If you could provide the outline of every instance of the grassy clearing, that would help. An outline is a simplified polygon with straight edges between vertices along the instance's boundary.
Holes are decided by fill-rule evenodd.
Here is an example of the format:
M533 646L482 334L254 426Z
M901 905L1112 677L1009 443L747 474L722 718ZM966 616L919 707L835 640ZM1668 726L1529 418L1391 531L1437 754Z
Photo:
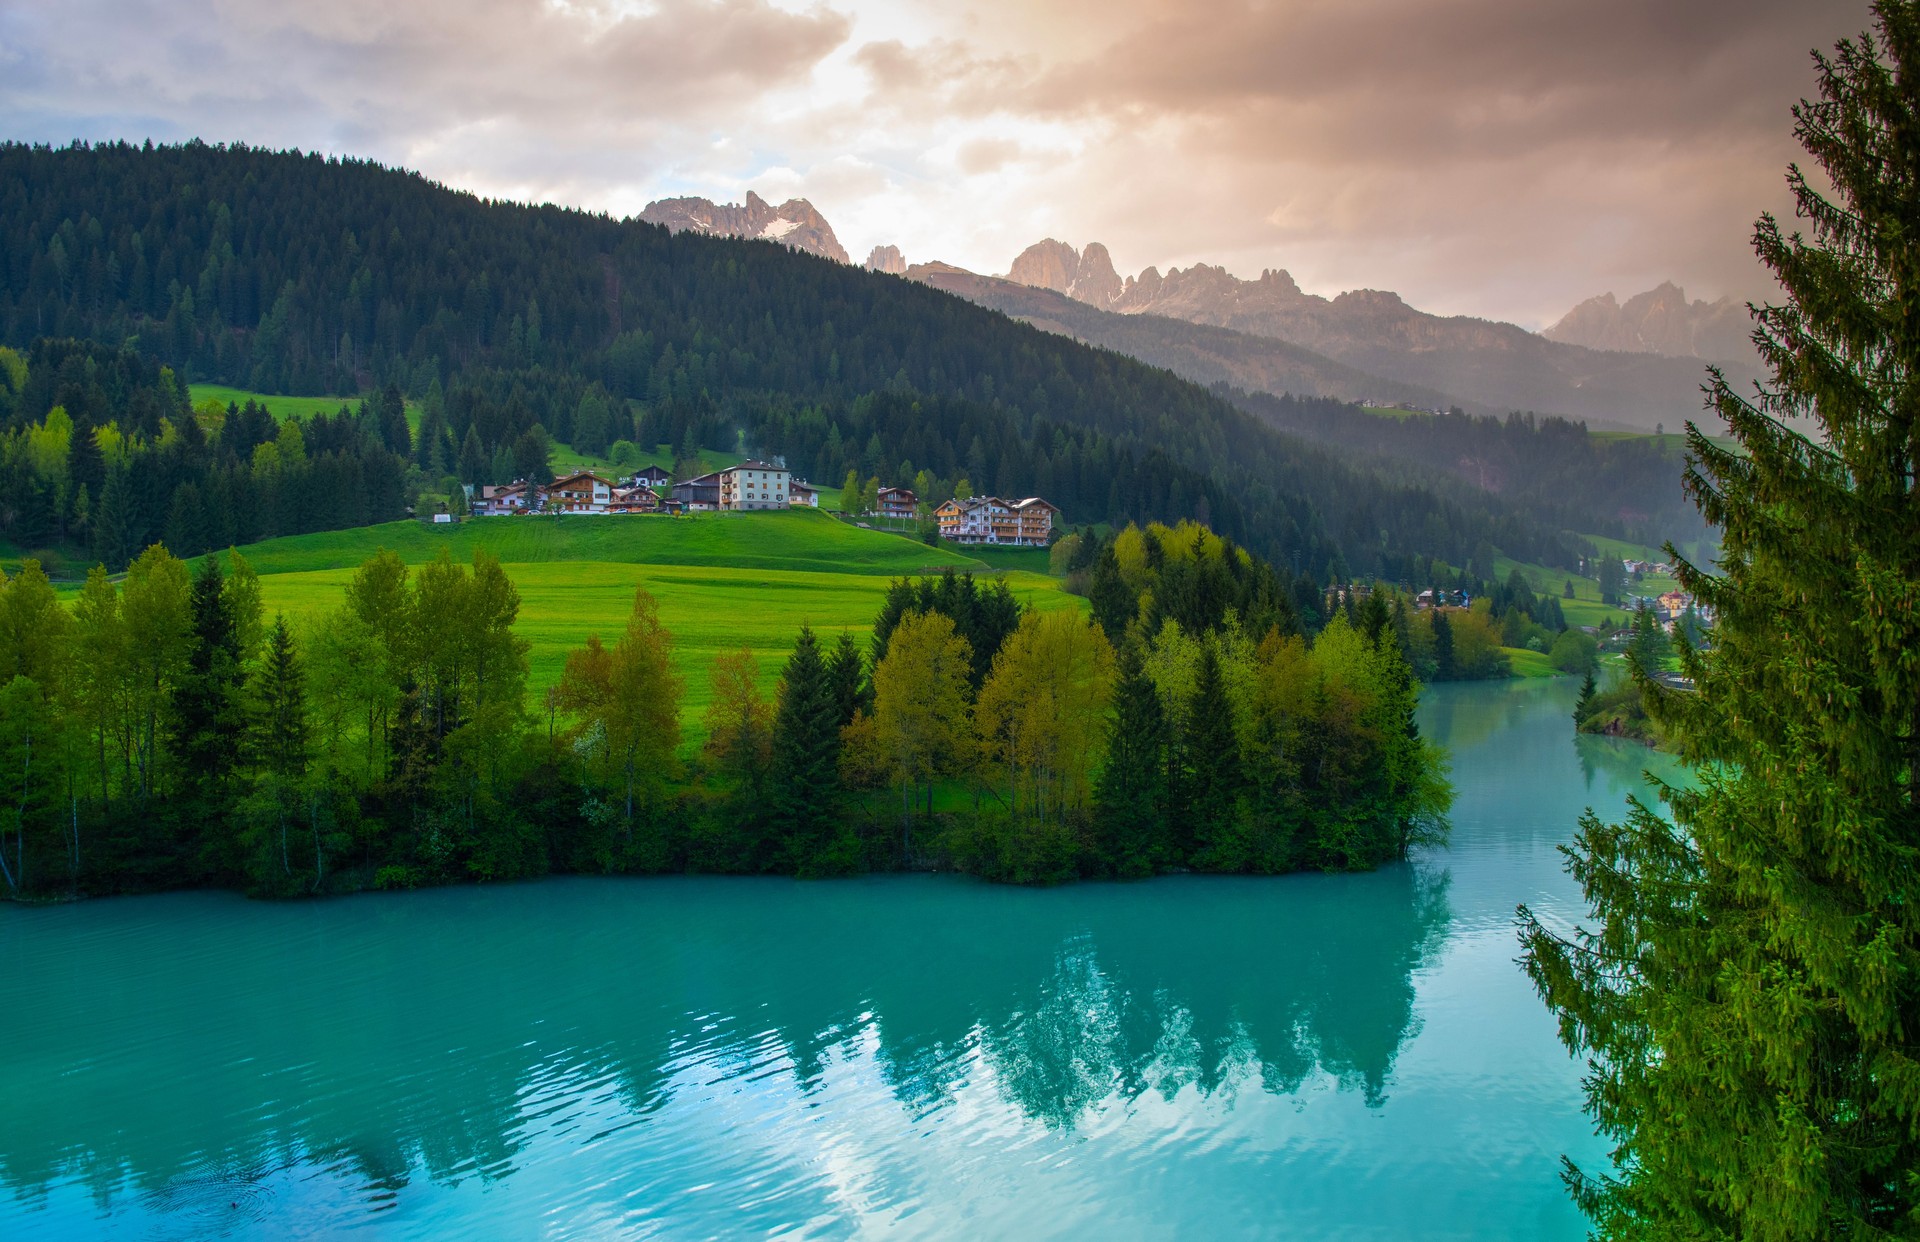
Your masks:
M1547 678L1564 675L1551 664L1547 655L1526 649L1502 648L1509 659L1514 676L1521 678Z
M554 443L550 457L550 468L557 477L577 470L593 470L605 476L623 477L651 465L671 471L676 463L669 446L661 444L655 452L643 452L636 461L622 467L614 466L607 456L581 452L566 444ZM699 458L702 472L710 472L741 463L745 458L739 454L702 449Z
M996 569L1024 571L1043 575L1048 573L1050 550L1046 548L1028 548L946 545L954 554L975 557Z
M431 560L445 548L457 562L470 559L475 549L484 548L504 563L519 564L585 561L609 563L729 567L739 569L808 571L834 574L894 576L951 567L979 572L988 568L982 561L951 551L930 548L912 539L860 529L810 511L796 510L661 517L489 517L443 527L408 521L264 541L242 550L261 575L353 568L385 546L412 564Z
M292 418L307 418L320 414L334 415L344 406L355 410L364 398L360 396L329 396L309 397L263 394L220 385L194 384L189 386L191 401L196 406L209 399L218 400L223 406L236 405L243 406L250 401L258 403L278 420L283 421Z

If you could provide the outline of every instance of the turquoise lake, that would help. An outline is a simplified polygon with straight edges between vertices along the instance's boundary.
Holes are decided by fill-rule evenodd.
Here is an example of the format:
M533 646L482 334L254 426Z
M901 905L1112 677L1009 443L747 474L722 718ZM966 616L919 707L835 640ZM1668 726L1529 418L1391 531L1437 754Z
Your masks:
M1579 899L1557 853L1586 805L1611 815L1671 761L1635 744L1573 737L1570 680L1434 688L1423 697L1422 729L1452 749L1457 798L1451 847L1369 875L1245 879L1188 877L1024 891L929 875L818 883L733 879L563 880L277 905L203 892L0 912L0 1237L788 1237L1580 1239L1585 1229L1558 1179L1561 1155L1601 1165L1605 1150L1580 1109L1579 1072L1516 964L1515 903L1571 921Z

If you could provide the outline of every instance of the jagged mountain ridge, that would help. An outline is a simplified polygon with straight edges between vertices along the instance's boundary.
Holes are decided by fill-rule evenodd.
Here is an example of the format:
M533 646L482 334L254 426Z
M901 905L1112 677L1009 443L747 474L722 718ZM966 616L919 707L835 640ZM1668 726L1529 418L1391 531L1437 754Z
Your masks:
M1001 312L1036 327L1129 356L1203 385L1225 383L1244 390L1337 398L1341 400L1405 403L1428 409L1443 409L1462 404L1448 394L1371 375L1299 346L1279 340L1147 313L1129 315L1098 309L1061 290L973 273L949 264L934 262L911 265L904 274L910 279ZM1468 413L1505 412L1472 405Z
M790 199L775 208L751 190L746 193L744 205L718 205L705 198L687 197L659 200L649 203L638 216L640 220L665 226L673 233L686 231L719 236L774 240L795 249L844 263L852 262L827 221L806 199Z
M1669 281L1619 303L1611 292L1583 301L1540 334L1550 340L1594 349L1646 353L1713 360L1748 359L1754 354L1749 337L1753 324L1744 304L1726 295L1713 302L1687 299L1684 289Z
M1114 271L1105 248L1094 243L1081 252L1050 238L1021 253L1010 270L1008 279L1062 293L1100 309L1123 314L1151 314L1289 342L1381 379L1454 395L1464 406L1561 414L1597 422L1648 428L1660 422L1675 424L1700 412L1701 369L1696 362L1650 354L1601 351L1548 339L1511 324L1462 316L1444 317L1417 311L1392 292L1359 289L1328 298L1305 293L1285 270L1266 270L1255 280L1241 280L1221 267L1200 264L1162 274L1155 266L1122 281Z

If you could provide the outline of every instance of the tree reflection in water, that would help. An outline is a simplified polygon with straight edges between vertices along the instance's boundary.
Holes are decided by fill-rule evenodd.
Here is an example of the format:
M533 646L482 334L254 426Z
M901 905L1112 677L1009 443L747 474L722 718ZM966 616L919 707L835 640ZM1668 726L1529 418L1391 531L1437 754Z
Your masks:
M1243 1091L1292 1092L1322 1078L1378 1107L1389 1093L1396 1055L1415 1028L1415 979L1449 924L1446 877L1403 865L1366 875L1243 880L1198 877L1031 892L926 876L821 884L727 880L571 881L275 907L198 894L1 914L20 969L9 989L7 1090L0 1092L0 1177L24 1205L69 1180L86 1186L100 1208L243 1171L256 1184L284 1172L305 1188L336 1182L348 1216L389 1209L422 1174L438 1185L513 1177L530 1153L641 1139L668 1109L698 1107L721 1147L748 1120L774 1133L793 1118L743 1119L726 1111L731 1089L773 1075L828 1109L840 1067L865 1065L916 1134L961 1110L997 1112L998 1133L1134 1124L1139 1113L1179 1101L1188 1113L1228 1107Z

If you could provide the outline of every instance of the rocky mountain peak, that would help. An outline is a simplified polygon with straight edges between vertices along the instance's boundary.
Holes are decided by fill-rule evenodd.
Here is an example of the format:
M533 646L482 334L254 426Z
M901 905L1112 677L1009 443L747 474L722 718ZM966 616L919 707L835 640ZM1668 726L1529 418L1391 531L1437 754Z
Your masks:
M1014 261L1007 278L1017 283L1051 290L1103 309L1110 307L1122 296L1125 286L1115 270L1107 250L1100 242L1089 243L1082 252L1056 239L1048 238L1027 248Z
M1051 237L1030 246L1014 259L1007 278L1018 283L1068 294L1078 270L1079 254L1069 245Z
M749 189L743 205L717 205L705 198L689 197L659 200L648 204L637 218L667 227L671 232L691 231L711 235L772 240L793 248L844 263L852 262L825 219L806 199L790 199L776 208Z
M896 245L884 245L873 248L864 266L868 270L900 275L904 275L908 270L903 254Z
M1082 250L1078 269L1069 296L1096 306L1104 307L1110 305L1120 297L1124 286L1113 265L1108 251L1101 243L1091 242Z

